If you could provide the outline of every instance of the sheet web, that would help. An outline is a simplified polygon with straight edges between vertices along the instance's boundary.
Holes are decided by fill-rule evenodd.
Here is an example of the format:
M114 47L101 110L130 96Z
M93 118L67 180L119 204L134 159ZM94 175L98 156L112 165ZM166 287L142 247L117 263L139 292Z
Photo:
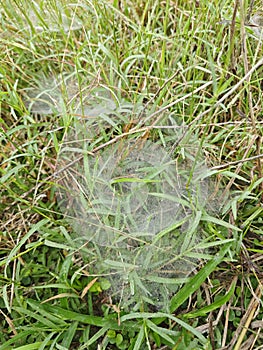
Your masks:
M60 208L74 229L76 245L86 247L83 251L84 258L90 261L89 267L92 274L107 278L111 286L108 291L112 298L126 307L147 303L159 308L166 306L169 298L178 289L180 285L195 268L199 262L197 257L200 252L198 245L204 238L199 224L202 211L205 207L209 189L208 182L204 179L207 169L198 149L198 144L195 139L185 148L184 157L177 157L169 146L165 146L159 141L124 138L113 144L102 148L98 153L91 155L91 143L88 124L83 120L76 123L68 134L59 156L58 169L60 173L59 188ZM174 132L174 141L178 138L178 134Z

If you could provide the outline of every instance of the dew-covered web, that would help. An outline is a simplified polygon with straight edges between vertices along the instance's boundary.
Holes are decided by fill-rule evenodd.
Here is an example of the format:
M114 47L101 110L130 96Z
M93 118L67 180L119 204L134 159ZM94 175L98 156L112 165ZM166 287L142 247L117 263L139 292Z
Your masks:
M24 89L24 102L29 111L33 114L44 116L55 114L69 113L73 116L77 117L94 118L103 113L108 113L116 109L115 102L110 98L110 94L104 89L97 88L95 93L91 94L89 85L86 81L82 82L82 86L81 89L76 78L68 76L64 77L59 75L47 76L40 76L38 83Z
M43 32L47 31L50 33L54 33L67 32L81 29L83 25L82 21L79 15L81 11L81 7L76 4L59 1L56 1L55 6L50 6L51 4L47 2L44 3L44 6L35 2L25 3L25 8L26 16L24 16L24 23L26 28L39 32Z
M116 142L103 145L106 136L113 138L121 134L123 124L128 123L130 114L136 113L135 107L125 101L116 100L107 88L98 87L90 88L90 84L79 85L74 77L53 76L39 81L36 87L25 89L25 104L32 113L42 116L50 114L69 115L71 121L59 154L56 171L57 177L57 196L60 208L73 228L73 237L77 248L81 250L83 258L91 276L99 276L99 281L107 280L111 286L107 292L115 301L120 302L123 307L140 307L141 303L151 304L158 308L168 305L168 300L178 289L200 262L199 258L205 256L202 243L207 237L200 224L202 211L205 210L210 187L206 177L208 171L197 138L191 136L181 141L179 149L174 149L174 145L182 134L182 130L170 115L163 119L164 124L172 127L161 131L161 137L144 139L140 134L117 138ZM102 145L98 152L91 153L98 145Z
M146 303L159 307L163 307L171 295L176 292L179 286L196 267L199 262L197 257L200 252L198 245L203 238L199 225L201 213L205 206L209 190L205 177L207 169L196 140L192 140L188 147L184 148L183 156L178 157L173 149L171 140L179 139L178 133L174 133L165 146L163 142L143 139L139 137L133 138L122 138L113 144L104 147L92 156L91 151L90 125L84 120L79 120L70 130L60 152L57 169L59 176L59 191L60 207L73 228L77 246L85 246L85 258L90 261L90 274L106 277L111 285L109 292L112 297L124 306Z

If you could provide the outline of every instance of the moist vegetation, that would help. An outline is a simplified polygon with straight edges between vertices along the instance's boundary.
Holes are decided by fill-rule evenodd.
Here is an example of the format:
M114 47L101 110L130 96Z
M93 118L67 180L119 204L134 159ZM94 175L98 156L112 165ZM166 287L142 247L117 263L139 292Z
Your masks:
M0 338L0 350L8 349L163 349L261 349L263 341L262 323L263 193L262 160L263 156L262 73L261 1L177 0L120 1L88 0L25 1L2 0L0 12L0 140ZM133 138L169 144L179 159L184 158L191 138L198 139L208 167L212 185L211 208L224 204L221 211L203 212L199 222L208 237L209 254L199 256L198 266L167 303L165 310L152 307L120 306L107 291L109 280L90 275L89 264L75 245L73 230L66 220L58 205L57 160L69 130L73 130L80 120L88 121L89 152L97 152L116 140ZM169 133L173 122L184 128L181 137L174 140ZM111 108L114 100L114 113L110 114L96 108L96 98Z

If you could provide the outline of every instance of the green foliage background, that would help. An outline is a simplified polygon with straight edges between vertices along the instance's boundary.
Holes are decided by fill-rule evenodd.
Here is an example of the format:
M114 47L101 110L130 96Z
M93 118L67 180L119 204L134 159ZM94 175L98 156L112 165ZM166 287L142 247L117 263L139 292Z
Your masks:
M262 307L260 299L262 288L262 122L262 40L253 33L250 17L260 12L262 5L260 1L194 1L174 0L122 1L86 0L69 2L65 0L37 1L2 0L0 14L0 100L1 104L0 133L0 192L0 349L236 349L241 349L241 343L249 344L250 348L259 349L262 342ZM134 127L150 127L150 138L161 138L161 131L150 126L163 122L161 110L170 113L180 122L188 125L188 135L196 135L199 139L209 167L213 170L216 191L221 188L232 192L222 215L203 218L207 231L219 241L224 242L213 259L200 263L200 268L170 301L169 312L145 310L124 311L104 294L107 284L105 280L94 280L72 241L71 230L57 206L55 170L57 157L67 131L77 117L73 106L67 103L67 94L62 83L63 110L44 115L33 114L26 102L29 88L43 87L47 80L58 75L75 77L80 94L98 87L108 90L118 104L126 102L135 107L127 114L122 114L122 125L112 125L106 120L101 124L99 136L92 145L91 150ZM178 152L184 153L183 143L177 143Z

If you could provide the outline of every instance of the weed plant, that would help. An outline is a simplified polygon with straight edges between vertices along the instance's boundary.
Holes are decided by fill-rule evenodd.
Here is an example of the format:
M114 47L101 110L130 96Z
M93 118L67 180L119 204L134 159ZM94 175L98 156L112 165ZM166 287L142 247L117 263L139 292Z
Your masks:
M0 108L0 163L0 349L136 349L262 349L262 232L263 214L262 139L263 135L262 104L262 46L260 20L262 4L259 0L196 1L192 0L145 1L67 0L36 1L2 0L0 11ZM70 225L59 205L61 189L64 185L60 178L67 165L61 163L61 151L67 147L88 173L87 158L102 153L109 145L126 144L132 139L145 143L160 144L173 159L186 161L194 140L198 140L192 163L201 155L206 164L209 191L208 206L224 208L211 211L201 203L195 202L195 215L186 227L185 234L203 233L199 248L188 256L195 257L195 268L186 278L181 278L172 294L164 289L165 307L157 307L150 299L139 303L127 299L121 304L111 291L112 284L119 283L104 272L94 268L101 252L81 239L81 244L76 244L76 227ZM78 127L84 124L85 151L72 141L79 140ZM117 228L120 223L114 219L109 225ZM69 134L76 134L67 144ZM179 127L180 137L173 131ZM140 280L135 278L134 289ZM163 230L162 235L172 234ZM162 284L161 278L154 283Z

